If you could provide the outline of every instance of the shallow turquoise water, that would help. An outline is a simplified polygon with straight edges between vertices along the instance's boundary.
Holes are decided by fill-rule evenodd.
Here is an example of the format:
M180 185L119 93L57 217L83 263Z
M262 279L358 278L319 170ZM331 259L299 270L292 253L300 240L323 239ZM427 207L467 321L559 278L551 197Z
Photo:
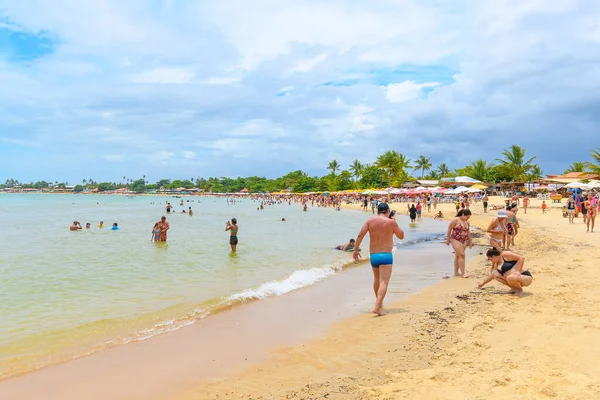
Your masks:
M279 204L257 211L257 202L247 199L230 206L222 199L193 197L185 198L183 208L175 198L77 195L4 195L0 196L0 217L6 228L0 256L0 317L0 370L5 375L34 368L89 352L110 344L142 339L186 325L225 305L284 294L294 289L312 284L337 272L342 265L351 261L351 254L331 249L355 236L368 215L354 211L337 211L315 207L303 213L299 204ZM194 216L179 213L167 215L171 226L167 245L151 243L151 229L163 214L165 200L170 201L178 212L192 205ZM407 228L407 242L425 240L442 231L438 222L423 220L418 229ZM240 227L238 253L231 256L224 221L236 216ZM92 229L72 233L68 228L73 220L92 223ZM120 231L109 230L113 222L118 222ZM104 230L97 227L99 220L104 220ZM400 225L407 224L402 215Z

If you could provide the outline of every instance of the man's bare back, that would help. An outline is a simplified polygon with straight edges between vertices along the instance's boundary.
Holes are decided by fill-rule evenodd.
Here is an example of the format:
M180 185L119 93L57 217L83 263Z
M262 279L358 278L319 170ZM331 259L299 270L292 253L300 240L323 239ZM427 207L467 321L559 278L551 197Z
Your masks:
M370 218L365 222L361 234L364 230L370 234L370 253L391 252L393 248L393 237L395 233L399 239L403 239L404 235L400 229L395 219L387 217L386 215L381 214Z

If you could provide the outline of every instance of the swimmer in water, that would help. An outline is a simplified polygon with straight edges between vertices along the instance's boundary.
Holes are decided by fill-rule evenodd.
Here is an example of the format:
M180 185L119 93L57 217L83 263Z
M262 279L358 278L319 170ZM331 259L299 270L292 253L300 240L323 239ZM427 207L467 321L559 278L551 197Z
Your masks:
M82 229L82 228L81 224L77 221L73 221L73 223L70 227L70 230L73 231L77 231Z
M349 242L343 245L339 245L334 249L345 251L349 251L354 249L355 243L355 238L354 240L353 238L349 240Z
M103 221L100 221L98 227L99 228L103 228Z
M86 229L90 229L91 228L91 224L88 222L85 227Z
M190 205L188 213L190 217L191 216L193 215L193 212L191 207Z
M111 230L119 230L118 223L114 222L116 223L113 223Z

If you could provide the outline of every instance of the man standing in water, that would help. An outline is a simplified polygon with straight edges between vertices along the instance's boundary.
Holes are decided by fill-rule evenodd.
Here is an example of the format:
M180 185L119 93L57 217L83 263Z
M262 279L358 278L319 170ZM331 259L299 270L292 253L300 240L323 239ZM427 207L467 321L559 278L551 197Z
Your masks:
M160 229L159 241L164 242L168 241L167 240L167 232L170 228L170 226L168 222L167 221L165 216L162 216L160 221L158 223L158 229Z
M404 239L404 233L396 222L394 215L390 213L389 205L383 202L378 205L377 212L377 216L370 217L364 224L361 229L356 241L353 253L353 258L358 261L360 257L359 247L366 234L370 233L370 260L374 278L374 282L373 286L376 297L376 302L372 313L383 316L382 306L387 290L392 271L393 258L392 254L394 233L400 239Z
M226 221L226 226L225 231L230 231L230 238L229 243L231 247L232 252L235 253L236 251L236 247L238 243L237 233L239 229L236 218L232 218L231 223L229 222L231 221Z

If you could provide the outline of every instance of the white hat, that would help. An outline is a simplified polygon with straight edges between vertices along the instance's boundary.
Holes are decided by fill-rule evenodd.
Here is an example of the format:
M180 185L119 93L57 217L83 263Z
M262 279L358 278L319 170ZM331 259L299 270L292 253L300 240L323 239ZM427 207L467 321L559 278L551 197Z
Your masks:
M507 218L507 212L504 210L499 210L498 213L498 218Z

